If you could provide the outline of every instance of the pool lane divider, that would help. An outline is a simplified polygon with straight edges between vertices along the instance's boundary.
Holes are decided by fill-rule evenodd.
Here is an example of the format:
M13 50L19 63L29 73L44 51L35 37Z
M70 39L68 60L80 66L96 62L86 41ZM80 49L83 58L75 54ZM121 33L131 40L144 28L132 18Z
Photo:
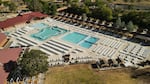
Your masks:
M78 43L76 44L79 45L91 37L92 36L87 36L87 37Z

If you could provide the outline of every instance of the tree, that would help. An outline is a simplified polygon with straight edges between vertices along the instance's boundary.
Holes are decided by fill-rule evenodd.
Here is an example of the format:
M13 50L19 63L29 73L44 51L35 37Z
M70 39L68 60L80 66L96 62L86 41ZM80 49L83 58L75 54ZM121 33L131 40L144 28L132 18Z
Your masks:
M24 4L27 4L31 2L33 0L23 0Z
M132 10L134 6L132 5L128 5L128 9L131 10Z
M0 6L2 4L2 0L0 0Z
M89 6L91 4L91 0L84 0L84 4Z
M85 21L87 17L88 16L84 13L83 15L82 13L82 20Z
M135 0L130 0L130 2L135 2Z
M125 2L129 2L129 0L122 0Z
M42 12L42 1L40 0L24 0L24 1L28 6L30 10L34 11L38 11Z
M49 58L45 55L46 54L38 50L32 50L29 52L25 52L25 53L19 62L19 65L22 69L22 73L27 76L34 76L40 73L46 72L48 69L48 64L47 59Z
M144 28L150 29L150 12L139 12L133 11L126 14L123 14L122 19L122 20L126 22L126 23L130 21L130 20L134 22L134 24L138 25L141 29Z
M117 28L120 28L122 23L120 17L116 20L116 24L115 22Z
M5 6L9 6L9 2L7 1L1 3L5 4L3 5Z
M95 1L96 6L100 7L104 5L105 4L103 0L96 0L96 3Z
M126 27L128 28L126 29L130 32L132 32L134 29L135 28L132 21L129 21L129 22Z
M81 8L78 4L72 4L71 7L68 8L67 12L80 15L83 14L83 10Z
M50 14L55 15L57 11L57 7L55 3L51 3L50 10Z
M93 10L92 11L91 16L95 18L98 18L102 20L111 20L112 18L112 11L109 7L103 6L96 8Z
M79 2L79 0L72 0L72 2L76 2L75 3Z
M141 0L137 0L137 2L141 2Z
M101 12L101 17L103 17L103 19L110 20L112 19L112 11L109 7L103 6L102 5Z
M71 4L72 0L66 0L67 4Z
M88 7L89 6L83 5L82 9L84 13L88 14L89 12L90 14L90 11Z
M42 12L47 13L45 14L50 14L50 10L49 3L46 2L42 2L43 6L42 7Z
M15 4L15 3L12 2L8 4L10 12L11 11L15 11L17 7Z
M124 28L125 26L125 22L123 22L125 21L121 22L121 26L119 27Z

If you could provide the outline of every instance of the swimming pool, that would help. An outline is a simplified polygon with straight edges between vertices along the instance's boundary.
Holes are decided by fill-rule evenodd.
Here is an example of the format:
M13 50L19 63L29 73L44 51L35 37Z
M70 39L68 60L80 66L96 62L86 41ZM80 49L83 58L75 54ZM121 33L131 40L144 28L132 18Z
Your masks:
M92 45L98 41L98 38L92 37L87 38L89 39L84 39L83 42L82 41L79 45L86 48L90 48Z
M93 37L83 34L76 32L72 32L74 33L70 33L63 37L61 38L64 40L78 45L85 48L89 48L95 43L98 41L98 38Z
M72 33L71 33L63 37L62 39L70 42L73 43L77 44L78 43L82 40L86 38L88 36L86 35L75 32L74 32Z
M45 40L53 36L55 36L66 33L67 31L67 30L60 28L56 26L52 26L54 27L49 27L41 29L38 33L32 34L31 33L31 37L35 38L41 41Z
M44 23L34 23L36 24L31 25L31 27L38 28L42 29L43 28L49 27L50 26Z

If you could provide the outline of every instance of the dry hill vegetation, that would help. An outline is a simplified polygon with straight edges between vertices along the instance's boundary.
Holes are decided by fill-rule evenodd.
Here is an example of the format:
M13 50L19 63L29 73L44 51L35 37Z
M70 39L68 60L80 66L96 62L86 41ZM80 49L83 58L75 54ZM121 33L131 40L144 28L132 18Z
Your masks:
M78 65L73 65L62 67L56 67L50 68L46 75L46 77L45 84L148 84L150 81L149 82L150 78L150 77L145 75L143 76L144 77L140 76L136 78L132 78L133 73L134 74L131 69L127 68L123 69L111 70L102 71L96 70L91 68L91 65L85 64L80 64ZM150 69L150 68L148 69L149 71Z

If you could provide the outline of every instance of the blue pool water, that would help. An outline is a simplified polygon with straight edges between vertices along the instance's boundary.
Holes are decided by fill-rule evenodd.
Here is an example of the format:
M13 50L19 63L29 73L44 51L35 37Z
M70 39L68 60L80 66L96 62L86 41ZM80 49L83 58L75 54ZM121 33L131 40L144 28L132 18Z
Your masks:
M42 28L50 27L46 24L42 23L36 23L32 25L31 26L31 27L43 29Z
M85 40L80 44L79 45L86 48L90 48L90 47L99 40L97 39L99 38L91 37Z
M94 37L91 37L86 40L87 41L93 43L97 42L98 40L98 39Z
M79 45L86 48L90 48L92 45L92 44L88 42L84 42L80 44Z
M79 43L79 42L87 37L87 35L81 34L76 32L72 32L74 33L71 33L63 37L62 39L72 43L76 43L75 44Z
M95 43L98 41L98 38L88 36L88 35L81 34L81 33L74 32L72 33L71 33L67 35L62 38L64 40L78 45L85 48L89 48Z
M41 41L45 40L53 36L56 36L67 32L67 30L60 28L56 26L52 26L54 27L49 27L41 29L38 33L32 34L31 37L35 38Z

